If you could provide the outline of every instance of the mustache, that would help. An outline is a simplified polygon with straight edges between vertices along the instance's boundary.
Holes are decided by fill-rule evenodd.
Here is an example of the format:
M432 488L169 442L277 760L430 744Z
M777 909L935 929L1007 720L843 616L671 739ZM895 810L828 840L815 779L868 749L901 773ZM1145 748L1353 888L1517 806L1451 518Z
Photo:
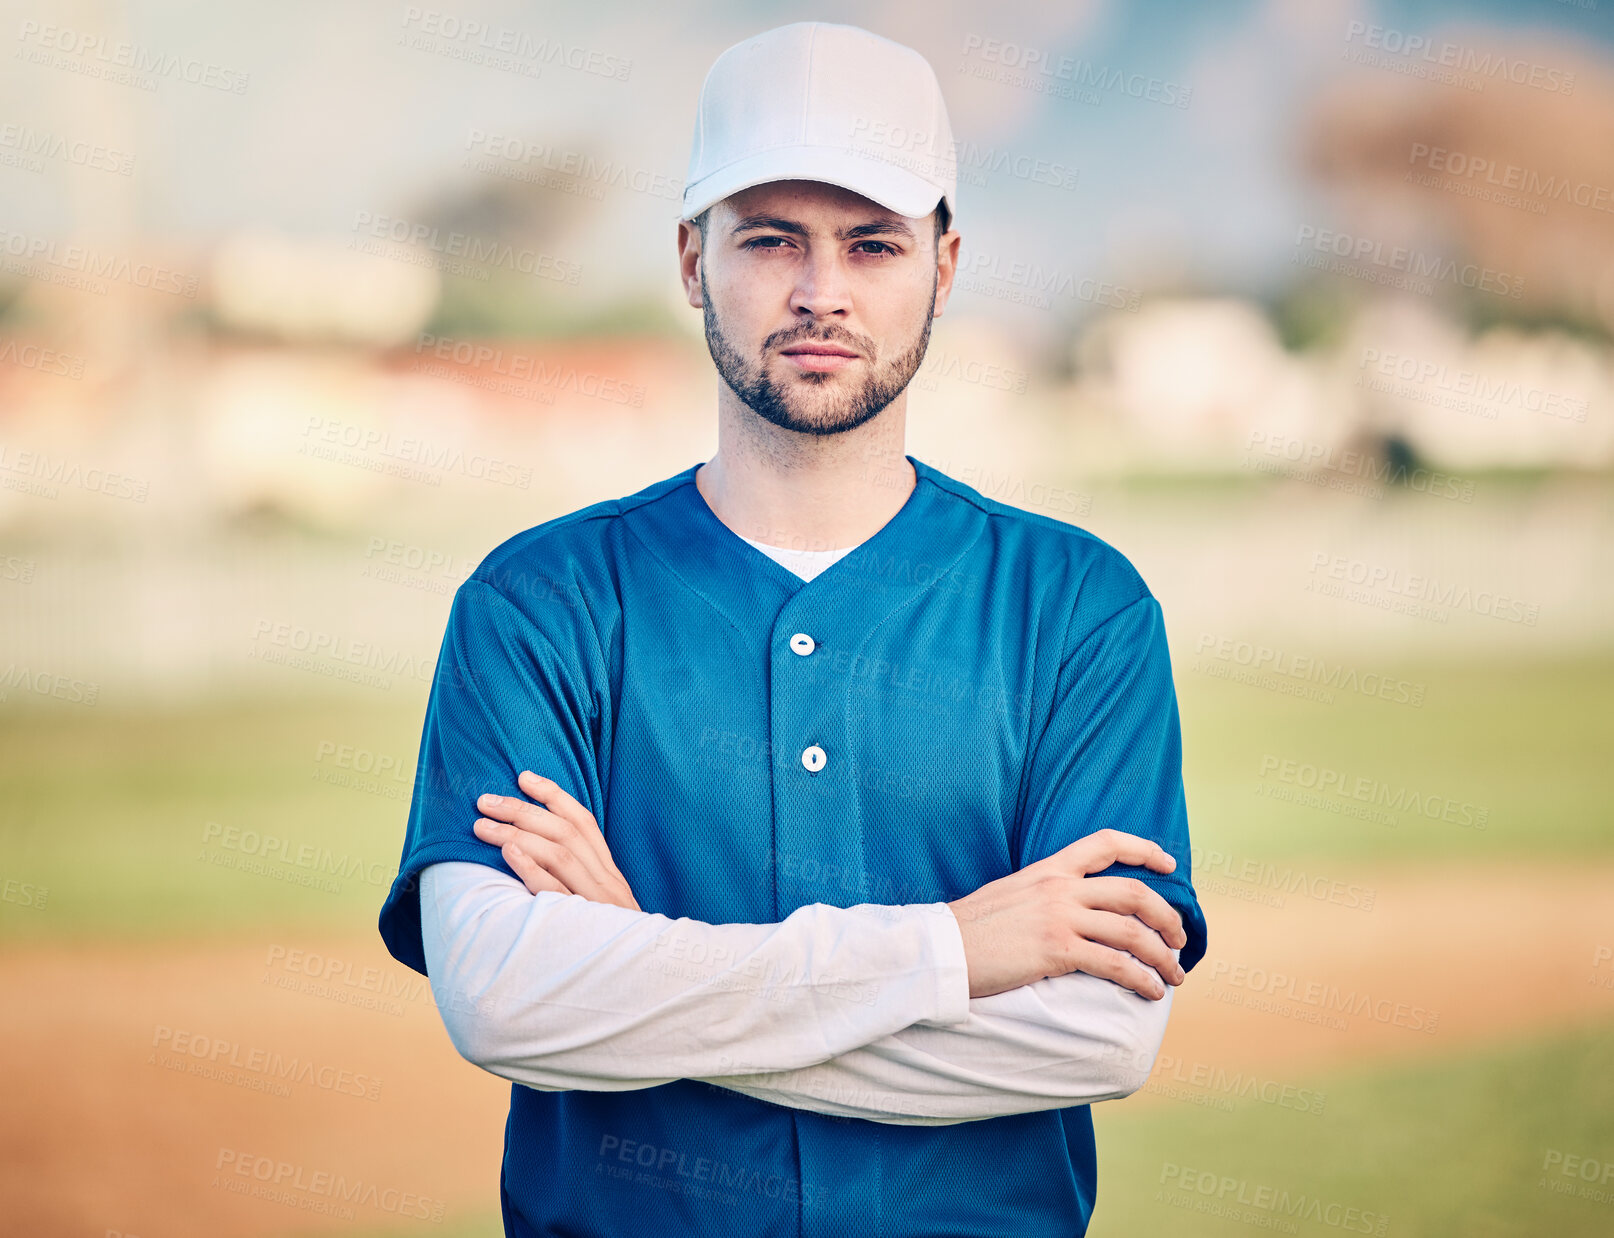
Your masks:
M792 331L779 333L767 340L767 347L780 349L806 343L822 343L839 345L853 350L861 354L866 354L869 350L864 342L843 329L833 329L823 333L808 331Z

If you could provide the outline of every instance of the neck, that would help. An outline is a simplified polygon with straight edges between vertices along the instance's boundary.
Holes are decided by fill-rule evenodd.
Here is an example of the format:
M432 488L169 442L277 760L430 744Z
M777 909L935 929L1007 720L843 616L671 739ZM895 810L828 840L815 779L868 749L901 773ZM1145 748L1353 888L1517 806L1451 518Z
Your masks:
M719 412L719 446L716 456L695 471L697 489L720 521L736 533L771 546L803 550L828 550L857 545L879 531L904 505L918 478L904 453L905 392L863 426L840 434L820 436L785 430L763 420L723 389Z

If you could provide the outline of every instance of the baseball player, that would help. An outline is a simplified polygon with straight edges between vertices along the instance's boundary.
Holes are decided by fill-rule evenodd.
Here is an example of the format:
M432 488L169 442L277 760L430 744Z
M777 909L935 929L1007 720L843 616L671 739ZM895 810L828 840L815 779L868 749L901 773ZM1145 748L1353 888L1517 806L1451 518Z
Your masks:
M1079 528L990 499L903 451L907 388L953 285L958 252L951 129L935 73L919 53L853 26L800 21L725 50L704 80L678 236L680 272L720 378L717 455L641 490L534 526L495 548L455 594L429 700L402 859L379 920L390 953L429 978L449 1036L465 1058L513 1082L500 1184L506 1234L678 1238L1078 1236L1088 1228L1097 1186L1091 1104L1141 1087L1161 1042L1174 988L1205 953L1206 925L1191 883L1178 716L1160 607L1123 555Z

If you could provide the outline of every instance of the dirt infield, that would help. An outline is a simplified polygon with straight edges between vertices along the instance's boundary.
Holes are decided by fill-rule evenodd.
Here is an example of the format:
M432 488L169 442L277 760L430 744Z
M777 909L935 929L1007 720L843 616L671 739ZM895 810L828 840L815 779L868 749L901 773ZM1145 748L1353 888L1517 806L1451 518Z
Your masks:
M375 935L312 942L287 933L253 941L135 950L112 946L39 948L0 957L0 1051L7 1103L0 1110L0 1189L7 1231L35 1235L120 1233L155 1238L194 1234L223 1238L412 1225L465 1211L494 1209L508 1085L460 1060L449 1042L423 980L389 960ZM1128 1104L1151 1104L1217 1089L1216 1069L1297 1082L1321 1068L1463 1048L1614 1015L1614 966L1594 964L1597 948L1614 945L1614 870L1535 867L1518 873L1490 867L1382 877L1356 875L1357 895L1316 886L1317 895L1231 882L1205 887L1212 950L1180 993L1154 1081Z

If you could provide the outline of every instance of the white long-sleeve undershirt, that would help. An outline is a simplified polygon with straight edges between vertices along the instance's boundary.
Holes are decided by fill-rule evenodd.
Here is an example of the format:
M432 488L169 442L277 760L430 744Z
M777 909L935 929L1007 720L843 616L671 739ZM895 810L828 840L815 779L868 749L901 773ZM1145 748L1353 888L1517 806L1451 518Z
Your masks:
M921 1020L960 1021L968 1015L968 975L960 931L945 903L841 908L819 903L804 906L777 924L715 924L629 909L553 892L530 893L519 880L483 864L457 862L429 865L421 874L422 943L429 976L450 1037L464 1056L497 1074L539 1089L630 1090L686 1078L809 1067Z
M420 876L422 936L428 974L450 1038L467 1059L502 1077L541 1090L631 1090L688 1078L795 1108L898 1124L942 1124L1113 1099L1136 1090L1147 1077L1163 1036L1172 997L1151 1002L1107 980L1075 972L983 998L970 998L961 930L946 903L839 908L823 904L804 906L777 924L714 924L627 909L551 892L534 895L517 879L484 864L451 862L429 865Z

